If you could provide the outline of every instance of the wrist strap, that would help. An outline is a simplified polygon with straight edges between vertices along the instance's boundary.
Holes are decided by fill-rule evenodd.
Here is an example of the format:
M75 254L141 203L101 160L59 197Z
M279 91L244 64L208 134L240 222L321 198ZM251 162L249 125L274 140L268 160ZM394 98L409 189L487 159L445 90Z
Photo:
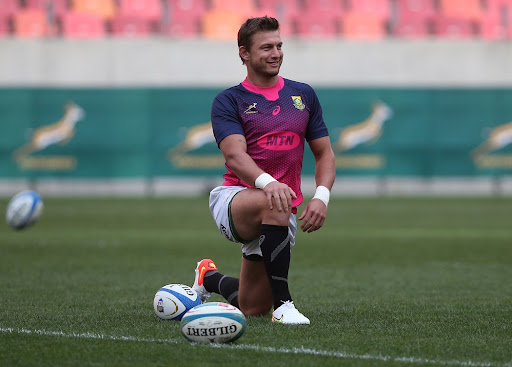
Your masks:
M327 207L329 202L330 196L330 192L328 188L324 186L318 186L317 188L314 196L313 199L320 199Z
M255 187L261 189L262 189L267 185L272 182L277 181L277 180L267 173L263 173L257 177L255 181Z

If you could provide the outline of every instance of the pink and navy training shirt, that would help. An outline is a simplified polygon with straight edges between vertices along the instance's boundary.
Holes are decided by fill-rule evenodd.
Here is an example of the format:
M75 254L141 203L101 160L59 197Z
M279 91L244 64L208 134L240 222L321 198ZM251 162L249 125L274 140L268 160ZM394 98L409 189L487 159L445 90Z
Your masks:
M260 168L271 175L277 180L288 185L297 195L292 204L295 209L304 200L300 189L305 141L309 141L329 135L322 116L322 110L316 94L309 85L279 77L278 83L271 87L258 87L249 83L247 79L240 84L225 90L217 95L213 103L211 115L213 130L217 144L229 135L236 134L244 135L247 143L247 152ZM223 176L225 180L224 186L236 186L255 187L239 179L226 163L227 172Z

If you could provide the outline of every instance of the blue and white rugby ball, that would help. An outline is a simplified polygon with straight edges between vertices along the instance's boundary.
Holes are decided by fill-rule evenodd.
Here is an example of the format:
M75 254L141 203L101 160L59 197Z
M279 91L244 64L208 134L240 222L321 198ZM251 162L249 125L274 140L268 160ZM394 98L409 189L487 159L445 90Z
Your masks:
M189 310L196 306L201 304L200 298L195 290L183 284L168 284L157 291L154 298L154 310L157 316L162 319L171 320L181 320L182 316Z
M188 311L183 317L181 321L181 330L184 337L191 342L202 343L227 343L232 342L240 338L244 333L247 326L246 319L242 312L237 307L221 302L209 302L197 306Z
M43 209L43 202L40 196L37 192L28 190L29 191L23 191L15 195L8 204L6 211L6 221L8 225L14 229L19 230L23 229L35 223L42 213Z

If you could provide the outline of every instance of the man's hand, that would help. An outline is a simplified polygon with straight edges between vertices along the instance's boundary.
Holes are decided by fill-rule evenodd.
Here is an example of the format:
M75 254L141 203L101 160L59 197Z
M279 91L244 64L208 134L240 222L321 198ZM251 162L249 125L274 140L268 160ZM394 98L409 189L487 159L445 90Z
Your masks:
M326 217L327 211L327 206L319 199L312 199L307 205L302 213L298 219L302 221L300 228L304 232L310 233L319 229L323 226Z
M292 199L297 198L296 193L287 185L278 181L274 181L269 183L265 186L263 190L267 197L267 201L270 209L272 210L275 204L278 211L284 211L286 212L292 208Z

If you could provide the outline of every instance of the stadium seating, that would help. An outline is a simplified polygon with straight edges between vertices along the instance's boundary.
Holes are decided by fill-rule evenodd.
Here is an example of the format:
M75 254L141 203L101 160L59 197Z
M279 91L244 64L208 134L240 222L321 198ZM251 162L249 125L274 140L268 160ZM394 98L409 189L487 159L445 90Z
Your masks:
M159 30L162 34L177 37L183 37L188 38L200 36L200 23L203 16L207 10L205 2L202 0L165 0L163 12Z
M418 39L427 37L457 39L512 40L512 0L0 0L0 36L47 37L59 36L68 37L79 29L83 30L82 38L89 34L93 38L109 36L147 36L159 34L176 38L202 38L214 40L233 40L242 22L248 17L268 15L279 19L282 38L295 37L302 39L332 39L377 40L387 37ZM45 14L46 28L41 25L41 11ZM91 15L87 21L85 15Z
M205 38L213 40L220 40L231 41L236 40L237 34L241 24L245 18L240 13L221 10L210 10L202 17L202 33Z
M3 38L9 36L11 32L10 31L9 20L10 19L5 16L4 17L0 17L0 38Z
M253 16L255 9L255 2L252 0L210 0L211 4L211 10L214 12L220 12L237 13L243 18L247 18Z
M86 39L88 38L95 39L104 37L106 34L105 24L103 20L99 15L75 12L66 12L62 17L62 33L63 37L68 38Z
M47 23L46 14L44 10L36 9L24 9L17 12L14 16L14 33L16 37L29 38L39 38L44 37L49 35L49 28Z
M98 16L104 20L108 20L113 18L117 11L117 9L115 0L72 0L72 10L79 13L86 13Z
M386 36L385 22L380 15L367 14L363 13L351 13L342 17L341 36L347 39L364 41L379 40Z
M440 6L440 11L441 15L447 18L459 18L469 20L478 20L483 16L483 11L480 0L439 0Z
M28 9L36 9L45 10L50 19L59 18L66 12L69 10L68 4L68 0L25 0L25 7Z
M16 12L20 10L20 6L18 0L1 0L0 3L0 18L9 18L15 15L17 13Z
M120 37L148 37L151 33L151 23L147 20L141 17L127 16L119 14L112 19L111 23L112 35Z
M160 0L118 0L119 5L118 14L125 17L137 18L141 18L147 21L155 22L160 20L162 16L162 6Z
M433 31L434 35L447 39L470 39L476 35L475 25L471 20L457 17L438 16L433 19Z

